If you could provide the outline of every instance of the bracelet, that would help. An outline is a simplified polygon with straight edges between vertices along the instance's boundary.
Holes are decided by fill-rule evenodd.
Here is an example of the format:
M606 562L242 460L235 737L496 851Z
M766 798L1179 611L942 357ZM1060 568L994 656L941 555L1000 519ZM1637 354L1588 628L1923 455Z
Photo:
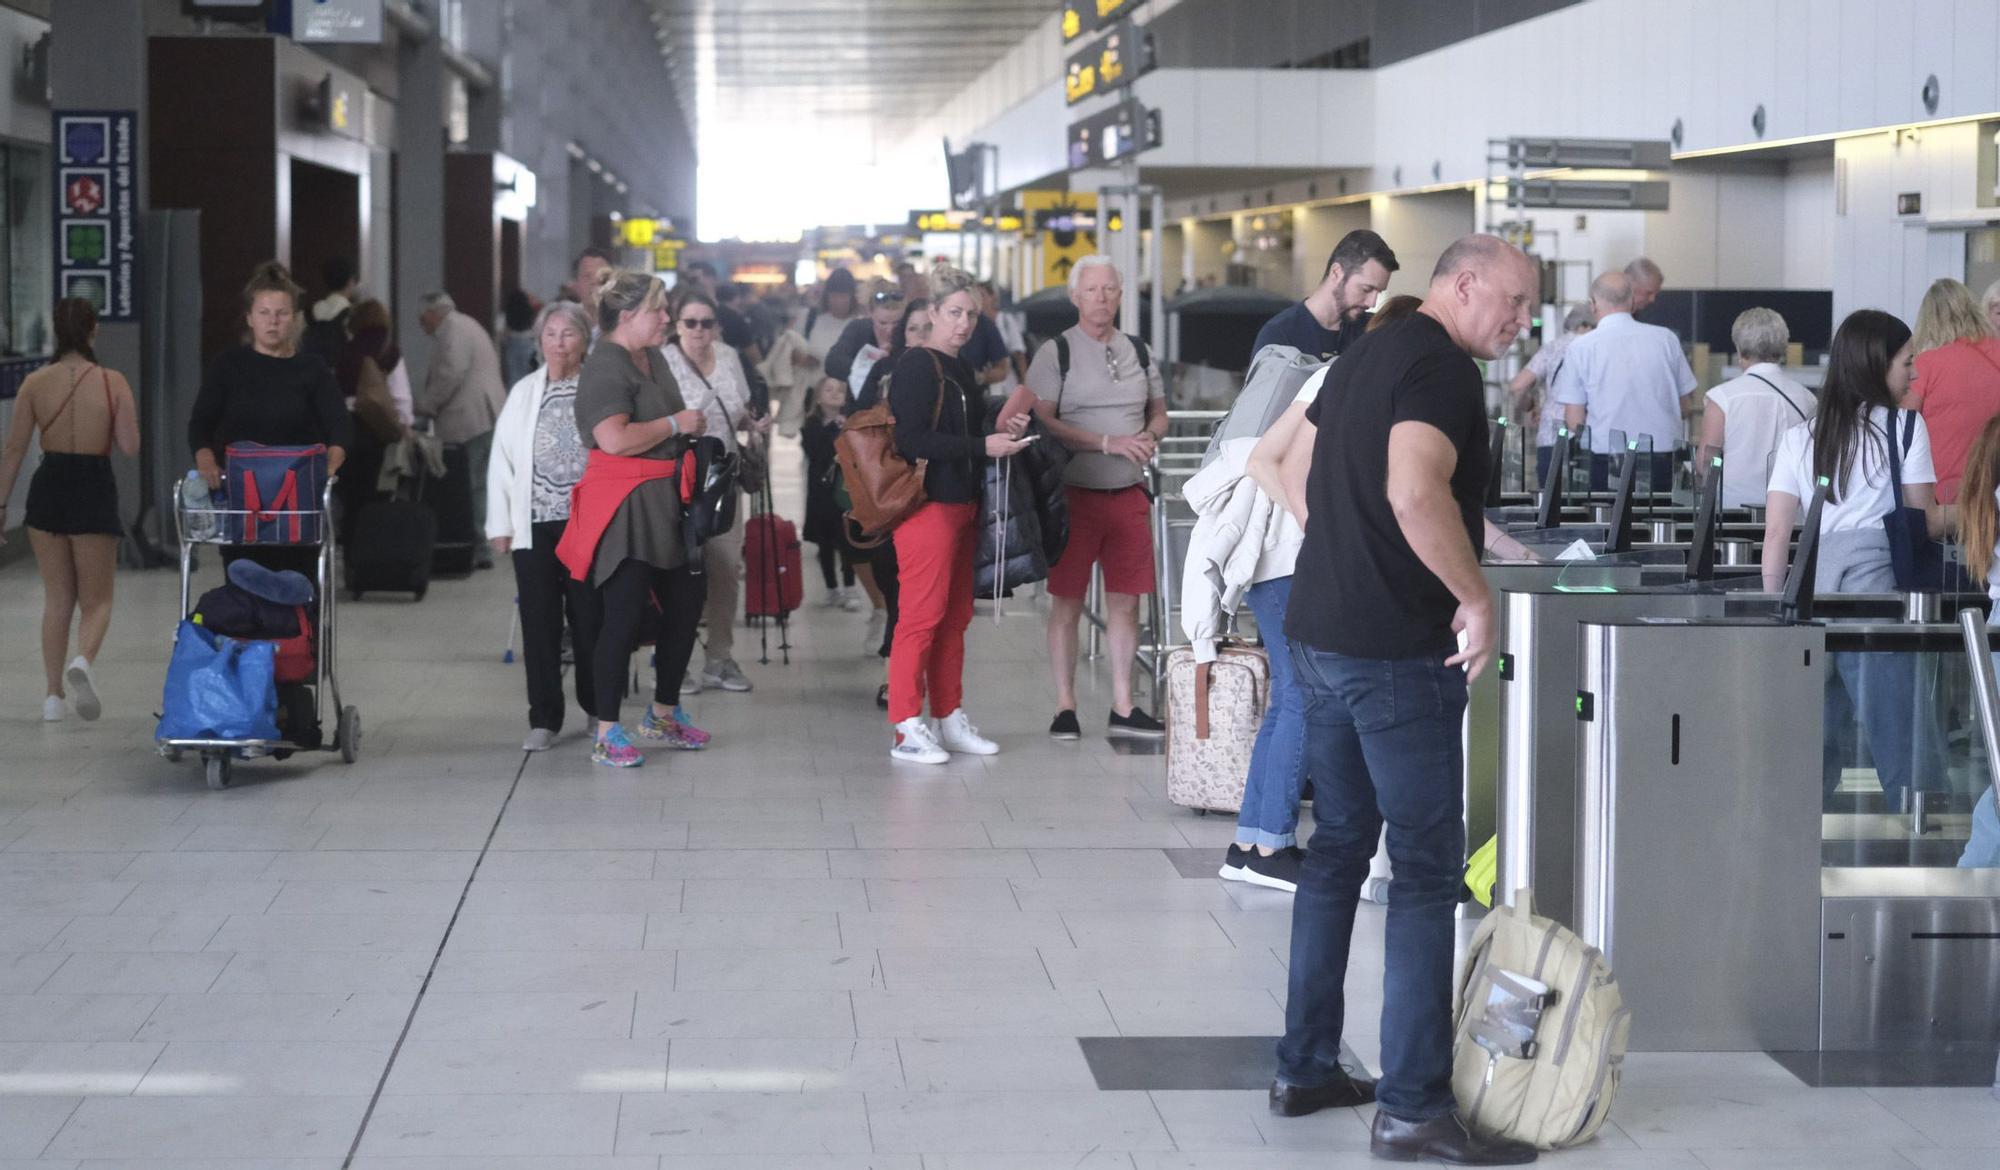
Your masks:
M670 437L676 437L682 432L676 416L669 415L668 420L672 429L670 433Z

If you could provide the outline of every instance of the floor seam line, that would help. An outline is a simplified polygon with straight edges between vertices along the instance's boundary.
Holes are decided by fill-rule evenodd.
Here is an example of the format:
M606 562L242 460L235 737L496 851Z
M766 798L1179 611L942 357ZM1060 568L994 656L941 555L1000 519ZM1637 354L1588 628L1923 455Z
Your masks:
M379 1077L349 1148L341 1164L341 1170L351 1170L359 1149L401 1050L407 1040L446 947L466 904L473 884L509 807L516 794L532 755L524 752L514 778L462 887L460 895L431 959L399 1034Z

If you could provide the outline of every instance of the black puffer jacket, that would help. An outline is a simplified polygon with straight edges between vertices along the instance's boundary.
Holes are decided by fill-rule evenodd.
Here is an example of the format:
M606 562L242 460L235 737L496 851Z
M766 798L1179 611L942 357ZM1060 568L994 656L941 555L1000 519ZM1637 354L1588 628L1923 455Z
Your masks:
M996 593L996 564L1004 564L997 581L998 595L1005 596L1015 589L1047 578L1050 566L1059 559L1068 541L1069 525L1063 479L1069 453L1034 420L1027 431L1043 438L1010 458L987 461L981 500L982 523L975 550L975 597L991 599ZM994 430L1000 402L988 413L989 434Z

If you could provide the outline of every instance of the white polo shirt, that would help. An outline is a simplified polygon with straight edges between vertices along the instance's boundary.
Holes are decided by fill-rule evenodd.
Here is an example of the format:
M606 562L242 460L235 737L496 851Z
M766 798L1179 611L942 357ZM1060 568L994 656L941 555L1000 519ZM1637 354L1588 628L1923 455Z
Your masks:
M1872 408L1849 473L1841 485L1838 500L1828 499L1821 513L1820 530L1823 535L1874 528L1902 501L1892 498L1892 476L1887 447L1891 412L1880 406ZM1785 430L1779 440L1768 491L1790 494L1804 505L1810 501L1816 484L1812 427L1801 422ZM1915 421L1907 453L1901 457L1901 475L1904 486L1936 483L1928 431L1920 415ZM1899 411L1894 424L1896 440L1900 447L1906 424Z
M1622 431L1632 440L1650 436L1654 453L1672 453L1683 435L1680 400L1695 389L1696 381L1676 335L1666 328L1636 322L1628 311L1604 315L1592 332L1579 336L1567 349L1550 397L1558 404L1584 406L1594 453L1613 452L1611 431Z
M1779 364L1767 362L1750 366L1742 376L1712 388L1706 393L1707 404L1724 412L1724 458L1723 505L1727 507L1764 506L1771 457L1785 429L1810 419L1817 411L1817 400L1808 389L1785 375Z

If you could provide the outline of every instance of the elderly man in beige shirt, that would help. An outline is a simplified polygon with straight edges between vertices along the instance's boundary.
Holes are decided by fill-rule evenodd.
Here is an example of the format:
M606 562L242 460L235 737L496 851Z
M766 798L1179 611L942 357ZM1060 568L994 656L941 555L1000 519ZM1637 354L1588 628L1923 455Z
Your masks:
M441 291L425 295L419 323L434 342L425 383L415 396L415 414L432 420L438 440L465 447L471 477L472 515L476 527L486 512L486 480L495 423L507 396L496 347L485 329L469 315L458 311L450 295ZM478 539L474 563L480 568L491 568L493 561L482 534Z

